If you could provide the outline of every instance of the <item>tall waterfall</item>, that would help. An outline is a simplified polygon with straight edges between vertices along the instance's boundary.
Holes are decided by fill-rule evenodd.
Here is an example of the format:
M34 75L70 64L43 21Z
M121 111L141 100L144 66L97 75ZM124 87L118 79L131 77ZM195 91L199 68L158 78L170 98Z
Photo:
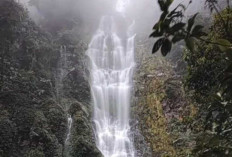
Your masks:
M94 114L93 118L95 125L95 129L97 146L105 157L134 157L135 155L133 144L133 141L130 136L130 127L129 123L130 117L129 115L130 111L130 104L132 83L133 69L135 64L134 59L134 41L135 35L132 34L131 27L128 28L126 44L123 44L123 40L117 35L116 27L113 16L104 16L101 20L99 28L95 35L93 37L88 49L87 54L91 61L90 71L91 75L91 80L90 82L94 107Z

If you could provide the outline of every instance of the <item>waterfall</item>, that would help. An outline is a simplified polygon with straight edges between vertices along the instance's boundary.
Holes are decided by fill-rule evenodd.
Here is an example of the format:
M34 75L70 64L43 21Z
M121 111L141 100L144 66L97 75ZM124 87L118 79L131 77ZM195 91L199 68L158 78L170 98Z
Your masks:
M65 147L64 149L66 156L69 156L69 152L68 152L71 133L72 126L73 120L71 116L68 112L70 106L66 103L61 100L64 98L64 93L63 89L64 87L64 83L63 85L64 80L68 73L67 53L67 49L66 46L61 46L60 49L60 58L57 66L56 83L55 90L56 88L56 97L57 103L58 103L60 108L62 108L62 110L66 112L67 116L67 121L68 125L67 130L67 134L65 140Z
M67 144L69 141L71 133L72 124L73 120L71 116L71 115L68 114L68 133L65 140L65 144Z
M66 76L68 72L67 71L67 59L66 52L67 54L66 46L61 46L60 49L60 56L57 67L57 71L56 75L55 86L56 93L55 95L57 102L61 103L61 99L64 95L63 90L63 81ZM66 106L64 105L63 107L61 104L61 108L64 110L66 110Z
M132 83L133 69L135 64L134 59L134 41L135 35L132 34L131 27L128 27L126 44L123 44L123 40L117 35L116 27L113 16L104 16L101 20L98 30L93 37L88 49L87 54L89 56L91 65L90 68L91 79L90 83L93 101L93 106L94 110L93 119L95 126L95 130L97 146L105 157L134 157L135 155L133 141L130 136L130 126L129 122L130 118L129 114L130 112L130 104Z

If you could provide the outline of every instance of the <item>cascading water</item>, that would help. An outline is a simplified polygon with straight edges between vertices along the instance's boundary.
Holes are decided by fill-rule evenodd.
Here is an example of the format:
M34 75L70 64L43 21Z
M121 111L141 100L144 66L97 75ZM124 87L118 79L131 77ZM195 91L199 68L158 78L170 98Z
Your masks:
M131 27L129 27L128 31L126 44L123 45L123 40L121 40L117 34L116 27L113 16L104 16L101 20L100 25L98 30L92 39L88 49L87 54L89 56L91 64L90 68L91 78L90 84L91 88L94 107L94 113L93 118L95 125L95 129L97 146L105 157L134 157L135 155L133 144L133 141L130 136L129 114L130 112L130 97L132 85L133 68L135 64L134 59L134 41L135 35L132 34Z
M64 98L64 93L63 89L64 87L64 83L63 85L64 80L68 73L67 53L67 49L66 46L61 46L60 49L60 58L57 66L56 83L55 90L56 88L56 97L57 103L61 109L67 113L67 124L68 122L67 134L65 140L64 155L68 157L69 156L69 148L71 132L73 120L71 116L68 112L70 106L66 103L64 103L62 102L62 98Z
M67 144L67 141L68 143L70 138L72 125L73 120L71 116L72 115L68 115L68 132L67 136L65 140L65 144Z

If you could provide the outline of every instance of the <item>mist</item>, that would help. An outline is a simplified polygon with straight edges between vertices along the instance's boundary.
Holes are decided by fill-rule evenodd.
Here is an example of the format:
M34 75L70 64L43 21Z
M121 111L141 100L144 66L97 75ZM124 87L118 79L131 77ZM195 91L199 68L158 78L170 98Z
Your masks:
M60 29L63 27L67 27L64 23L68 21L73 23L77 27L81 30L81 33L87 35L91 36L95 32L98 25L101 17L106 14L116 14L116 0L94 0L90 1L84 0L54 0L56 1L48 0L19 0L28 10L31 18L38 24L43 24L49 21L53 24ZM137 36L142 38L146 38L152 30L153 26L158 19L161 12L156 0L130 0L126 6L125 17L127 15L128 23L132 23L132 21L135 21L136 31ZM202 7L199 8L199 2L203 4L203 0L194 0L187 10L186 14L190 15L194 13L199 11L203 11ZM175 0L171 7L172 8L178 5L179 3L188 4L188 1L179 0ZM50 26L44 26L47 27L52 27Z

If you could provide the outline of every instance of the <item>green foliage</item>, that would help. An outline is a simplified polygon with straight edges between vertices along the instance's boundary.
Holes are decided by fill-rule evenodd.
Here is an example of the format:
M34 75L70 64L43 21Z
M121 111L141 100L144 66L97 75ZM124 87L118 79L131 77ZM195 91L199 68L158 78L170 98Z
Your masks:
M222 140L226 137L220 135L204 133L205 134L203 134L197 138L197 146L195 150L196 155L200 157L230 157L232 154L232 153L231 147L232 143L227 141ZM231 136L232 135L228 135L227 138L230 138Z
M169 8L172 3L172 1L164 3L165 2L161 0L159 3L160 7L163 12L161 16L160 15L160 20L156 23L154 27L153 26L154 32L149 36L152 37L163 37L159 39L156 42L152 51L152 53L154 53L158 51L161 46L161 52L163 56L165 56L171 51L172 47L172 43L175 43L185 39L186 44L189 49L193 51L194 48L193 39L191 38L196 37L196 38L207 35L202 31L203 27L204 26L198 25L193 28L194 22L197 15L198 14L196 14L185 23L183 20L185 8L186 7L181 4L179 4L176 8L169 12Z
M170 5L172 4L173 0L158 0L159 6L160 4L160 9L165 12L167 12Z
M154 53L159 50L162 45L163 45L164 39L162 38L160 40L159 38L153 47L152 53L153 52Z
M184 15L186 8L184 5L180 4L175 8L173 10L169 11L170 5L171 5L173 1L169 1L159 0L158 2L162 13L158 22L154 25L153 30L154 30L150 37L155 37L153 38L161 37L156 42L152 51L152 53L156 53L160 48L161 47L163 47L161 50L162 55L165 56L171 51L170 47L171 43L169 42L175 43L184 40L188 49L193 52L194 52L195 48L194 40L197 39L206 42L218 45L218 46L230 48L232 44L230 42L226 44L217 41L215 42L205 40L203 37L207 35L203 30L204 27L201 25L195 25L195 20L198 14L198 13L194 14L191 18L190 17L186 23L183 19L186 17ZM228 33L229 28L229 24L227 19L227 23L221 16L219 12L220 18L220 19L224 25L226 32ZM208 7L216 9L214 4L218 1L213 1L209 0L205 3L211 6ZM166 45L167 43L167 48L164 48Z
M90 109L88 109L86 104L83 104L79 102L76 102L71 105L70 112L72 114L73 120L73 125L71 140L70 139L71 144L70 155L71 155L75 157L86 157L90 156L97 157L102 157L101 153L100 152L96 147L96 143L94 142L93 141L93 136L94 134L92 132L92 125L89 121L90 115L86 112Z
M88 83L84 78L80 71L84 71L81 63L85 46L80 40L78 36L72 32L64 30L56 34L56 38L50 35L50 32L45 32L34 23L28 16L24 8L13 0L1 0L0 3L0 157L18 156L23 157L62 157L65 144L65 139L67 132L67 112L63 106L67 105L76 100L85 101L90 100L89 95ZM69 66L66 70L73 69L61 80L61 84L65 82L64 88L68 89L66 93L60 97L61 102L56 99L56 84L58 67L60 60L60 47L65 45ZM93 152L92 147L99 154L100 154L93 143L93 138L89 138L89 142L85 145L92 148L88 150L89 153ZM86 136L92 137L92 128L89 128ZM77 137L82 137L82 134L79 132L74 135ZM90 120L86 118L86 123L91 124ZM80 151L78 148L76 151Z
M168 39L164 39L163 44L161 48L162 55L165 56L171 51L172 46L172 42Z
M135 94L134 100L136 101L136 105L132 107L132 112L139 116L135 119L139 121L139 127L149 147L146 147L147 150L150 147L152 155L146 155L149 156L158 156L162 157L171 156L176 156L177 153L174 148L172 143L174 139L169 133L168 128L168 120L165 114L170 111L162 106L165 99L166 93L166 85L165 87L166 82L170 77L171 73L171 69L169 64L162 58L158 57L156 58L149 56L144 57L142 61L141 65L138 70L140 71L134 76L136 77ZM147 52L142 49L138 48L138 52L142 53ZM163 75L157 76L158 74L165 72L167 72ZM170 107L169 104L165 107ZM135 143L136 147L139 144ZM143 153L148 153L147 151Z
M197 144L194 153L198 156L223 156L227 157L231 156L231 149L232 141L231 137L232 131L232 124L231 120L232 114L231 105L232 107L231 86L231 60L229 56L232 51L230 47L231 39L229 38L230 34L220 33L225 31L225 27L219 23L220 19L216 16L213 23L214 27L210 32L206 39L210 41L213 41L218 44L213 44L208 42L202 43L195 41L195 44L198 44L195 49L194 53L187 51L185 53L185 59L188 65L188 75L186 79L186 84L187 90L193 91L193 99L202 105L198 107L202 110L199 112L199 116L205 120L204 129L206 131L199 135L197 139ZM223 11L221 15L228 14L228 12Z
M212 156L219 157L223 156L227 157L231 156L232 152L231 148L232 144L231 133L232 135L232 120L231 122L232 112L231 108L232 104L232 43L231 33L232 27L231 23L232 13L230 8L229 1L227 1L227 7L220 11L216 0L206 0L205 4L211 11L216 13L213 24L208 32L208 36L203 30L204 26L195 24L198 13L195 14L185 22L183 22L184 9L177 8L181 5L171 11L169 11L170 4L166 6L167 10L162 13L159 20L154 27L154 31L151 35L151 37L159 38L155 44L152 53L157 52L161 48L161 53L166 56L171 44L165 43L168 51L162 50L165 39L171 39L172 43L177 43L184 40L187 50L185 50L185 61L187 62L188 74L185 80L186 91L194 101L202 105L198 105L199 112L195 120L204 121L200 126L203 125L203 129L198 130L197 143L194 152L194 156L203 156L201 157ZM162 8L166 8L163 5Z

